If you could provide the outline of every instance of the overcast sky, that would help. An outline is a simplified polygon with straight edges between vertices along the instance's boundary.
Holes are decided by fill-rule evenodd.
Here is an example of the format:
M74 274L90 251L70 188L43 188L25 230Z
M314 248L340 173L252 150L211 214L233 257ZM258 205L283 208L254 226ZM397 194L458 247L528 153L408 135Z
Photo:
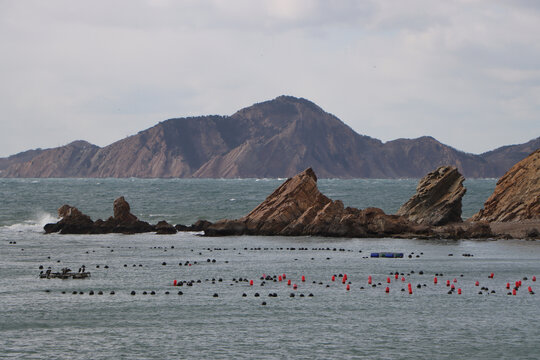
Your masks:
M339 118L358 132L384 141L430 135L444 143L467 152L480 153L504 145L525 142L540 135L540 1L531 0L405 1L313 1L285 0L273 1L235 0L211 1L123 0L90 1L56 0L0 0L0 156L7 156L27 149L57 147L81 138L102 147L147 128L166 118L211 114L230 115L241 108L285 94L309 99Z

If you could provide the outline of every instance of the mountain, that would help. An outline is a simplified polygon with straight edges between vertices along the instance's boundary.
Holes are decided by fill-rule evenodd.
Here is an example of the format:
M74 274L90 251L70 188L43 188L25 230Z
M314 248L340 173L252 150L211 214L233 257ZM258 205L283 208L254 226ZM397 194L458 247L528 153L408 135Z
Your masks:
M0 177L188 177L203 178L290 177L310 166L322 178L419 178L441 165L454 165L467 177L499 177L513 165L540 146L540 137L525 144L508 146L479 155L465 153L443 144L431 137L422 137L415 139L398 139L384 143L379 140L357 133L337 118L306 99L284 96L247 107L230 116L209 116L169 119L139 133L101 148L84 141L76 141L58 148L33 150L0 159Z

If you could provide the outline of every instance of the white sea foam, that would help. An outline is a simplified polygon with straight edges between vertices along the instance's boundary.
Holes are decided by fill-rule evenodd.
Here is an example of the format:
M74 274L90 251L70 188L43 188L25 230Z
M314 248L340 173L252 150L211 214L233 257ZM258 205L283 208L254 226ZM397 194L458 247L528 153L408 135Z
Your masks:
M45 224L59 221L60 220L50 213L42 212L38 212L34 218L25 220L23 222L1 227L2 229L13 232L43 232L43 228Z

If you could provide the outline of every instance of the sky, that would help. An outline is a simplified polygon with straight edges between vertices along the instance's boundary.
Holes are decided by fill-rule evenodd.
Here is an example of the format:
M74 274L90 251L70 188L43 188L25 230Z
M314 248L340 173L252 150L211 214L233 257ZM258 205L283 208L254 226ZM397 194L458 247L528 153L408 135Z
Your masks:
M80 138L102 147L170 118L213 114L230 115L242 108L283 95L307 98L339 118L357 132L385 141L429 135L450 146L470 153L481 153L504 145L522 143L540 136L540 1L530 0L447 0L369 1L284 0L266 1L242 0L185 1L151 0L103 0L84 1L62 0L0 0L0 158L29 149L61 146Z

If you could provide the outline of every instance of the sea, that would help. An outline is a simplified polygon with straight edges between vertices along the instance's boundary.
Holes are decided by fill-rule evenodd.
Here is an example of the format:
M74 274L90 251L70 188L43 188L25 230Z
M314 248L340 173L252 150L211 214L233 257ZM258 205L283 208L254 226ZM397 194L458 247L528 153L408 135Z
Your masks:
M461 359L536 359L540 357L540 278L540 242L525 240L448 240L233 236L204 238L200 233L180 233L173 235L140 234L76 235L43 234L43 225L57 220L56 210L64 204L75 206L94 219L111 217L113 200L123 195L130 204L132 213L151 224L163 219L173 224L190 224L200 219L214 220L242 217L273 192L285 179L0 179L0 359ZM330 198L342 200L346 206L382 208L386 213L393 213L414 194L418 180L318 179L319 189ZM495 187L496 179L465 180L467 192L463 200L463 218L467 218L480 209ZM83 266L92 274L88 279L41 279L39 271L69 269L76 271ZM373 258L370 253L403 253L403 258Z

